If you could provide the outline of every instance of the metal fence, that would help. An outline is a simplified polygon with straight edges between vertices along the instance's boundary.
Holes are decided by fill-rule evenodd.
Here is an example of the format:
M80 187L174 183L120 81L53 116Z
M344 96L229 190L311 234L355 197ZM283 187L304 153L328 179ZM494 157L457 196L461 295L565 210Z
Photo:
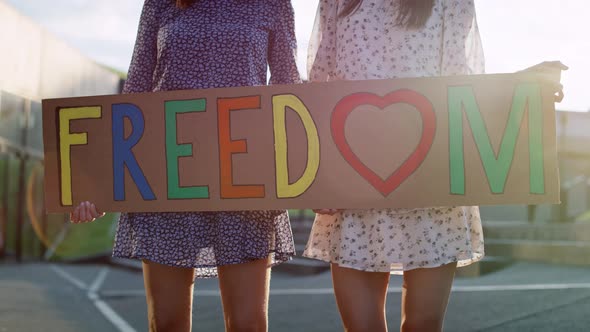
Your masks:
M4 256L9 251L13 252L17 260L22 260L25 243L32 246L30 251L36 251L42 256L47 248L40 242L32 239L36 237L25 239L24 221L27 212L31 213L43 210L42 204L43 200L39 191L43 168L41 104L4 91L0 91L0 191L1 195L0 220L1 224L0 233L0 255ZM41 212L36 219L41 221L40 225L36 225L35 229L42 231L47 229L47 219ZM30 203L27 210L27 191Z
M44 211L44 192L43 181L44 177L41 103L0 90L0 258L13 257L18 261L34 259L68 259L109 252L113 241L116 215L108 215L100 224L74 228L69 222L69 216L62 214L47 215Z

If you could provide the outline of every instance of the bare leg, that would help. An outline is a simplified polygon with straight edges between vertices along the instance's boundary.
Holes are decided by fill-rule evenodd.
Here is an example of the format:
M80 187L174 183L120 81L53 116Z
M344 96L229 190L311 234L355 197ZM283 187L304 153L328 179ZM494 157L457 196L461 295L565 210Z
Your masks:
M401 332L424 331L442 331L444 319L456 268L456 263L446 265L435 268L423 268L404 272L404 281L402 295Z
M168 266L144 260L143 265L144 280L148 310L149 332L189 332L191 329L192 305L194 278L194 269Z
M270 274L270 258L268 258L241 264L218 266L219 280L225 320L226 331L230 332L241 331L266 332L268 327L268 305Z
M365 331L378 332L387 331L387 326L385 314L385 308L387 292L390 274L381 272L367 272L338 266L337 264L331 264L332 275L335 294L337 303L344 326L346 332L358 332Z

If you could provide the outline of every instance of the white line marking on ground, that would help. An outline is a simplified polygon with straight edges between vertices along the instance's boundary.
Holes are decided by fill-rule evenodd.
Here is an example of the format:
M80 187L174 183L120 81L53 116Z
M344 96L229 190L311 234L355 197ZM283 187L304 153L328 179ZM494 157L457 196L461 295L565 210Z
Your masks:
M107 267L103 267L96 278L90 286L88 290L91 293L95 293L99 290L107 276L109 270Z
M55 265L51 265L50 268L57 274L71 283L79 289L85 291L87 290L87 285L83 282L77 278L73 276L61 268Z
M568 284L541 284L519 285L493 285L459 286L454 286L452 289L453 292L477 292L500 291L526 291L537 290L541 291L546 290L584 289L590 289L590 283L570 283ZM333 294L333 288L317 288L313 289L270 289L270 296L293 295L322 295ZM110 291L101 292L102 297L124 297L145 296L145 290L114 290ZM194 290L195 297L217 297L221 294L216 290ZM401 293L403 288L395 287L388 288L388 293Z
M145 291L143 290L111 290L107 291L101 291L100 293L101 297L105 298L112 297L141 297L145 296Z
M120 316L113 310L110 306L100 299L97 299L93 301L98 310L121 332L136 332L136 330L131 326Z
M107 304L99 298L93 301L96 307L112 324L116 326L119 332L136 332L136 330L128 323L114 310Z
M98 293L108 273L109 269L105 267L101 269L97 276L89 287L83 282L58 266L54 265L50 265L51 269L57 274L74 285L81 290L85 292L88 298L109 322L115 326L119 332L136 332L136 330L130 325L109 306L106 302L102 301Z
M69 221L62 227L55 240L47 250L45 253L44 258L45 260L49 260L53 255L59 246L63 241L69 229L70 225Z

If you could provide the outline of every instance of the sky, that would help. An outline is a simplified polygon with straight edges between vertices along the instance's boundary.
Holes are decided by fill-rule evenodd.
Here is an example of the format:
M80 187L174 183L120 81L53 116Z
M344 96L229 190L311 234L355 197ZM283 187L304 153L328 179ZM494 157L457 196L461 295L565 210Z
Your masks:
M560 60L571 68L561 76L566 98L557 107L562 110L575 111L590 111L590 89L587 80L590 76L590 37L587 33L590 29L587 22L590 14L590 0L475 0L478 20L486 57L486 72L491 73L507 73L516 71L546 60ZM96 61L125 72L129 65L143 0L0 0L8 3L43 27ZM299 46L298 52L300 71L304 76L308 42L315 16L318 0L292 0L296 18L296 32Z

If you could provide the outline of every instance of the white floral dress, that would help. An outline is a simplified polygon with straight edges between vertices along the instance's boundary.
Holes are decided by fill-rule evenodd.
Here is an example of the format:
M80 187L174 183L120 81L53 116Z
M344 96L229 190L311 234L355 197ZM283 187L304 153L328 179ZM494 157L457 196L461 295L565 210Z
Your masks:
M484 59L472 0L435 0L431 16L423 28L416 30L409 30L394 24L399 0L364 0L356 12L346 18L337 18L345 0L321 0L312 37L308 61L309 77L310 81L353 80L480 74L484 72ZM411 269L434 267L455 262L461 267L481 259L484 255L483 233L478 207L437 207L416 209L396 209L346 210L333 216L317 215L303 256L335 263L341 266L366 271L400 273Z

